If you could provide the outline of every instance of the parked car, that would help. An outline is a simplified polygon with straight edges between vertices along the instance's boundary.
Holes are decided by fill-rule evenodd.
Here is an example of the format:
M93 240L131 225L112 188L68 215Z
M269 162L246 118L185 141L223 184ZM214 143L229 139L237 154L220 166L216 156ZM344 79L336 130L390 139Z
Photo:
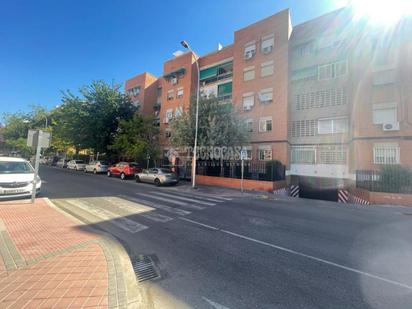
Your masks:
M0 157L0 199L22 197L31 196L33 187L34 174L34 170L31 164L26 160L20 158L8 157ZM40 177L37 177L36 182L36 194L40 193L41 185L41 181Z
M136 173L135 178L136 182L143 182L152 183L158 186L167 184L174 185L178 183L179 182L179 178L177 174L172 172L170 169L164 168L153 168L146 170L144 170L140 173Z
M56 166L62 168L67 168L67 162L70 160L65 159L61 159L57 161Z
M85 169L85 165L84 161L80 160L72 160L67 163L67 169L72 169L78 171L83 171Z
M107 173L109 166L109 164L105 161L94 161L90 162L85 166L85 170L83 170L87 173L88 172L93 172L94 174L101 173Z
M129 177L134 177L134 175L141 172L142 170L138 163L132 162L120 162L108 168L107 175L109 177L114 176L118 176L123 180Z

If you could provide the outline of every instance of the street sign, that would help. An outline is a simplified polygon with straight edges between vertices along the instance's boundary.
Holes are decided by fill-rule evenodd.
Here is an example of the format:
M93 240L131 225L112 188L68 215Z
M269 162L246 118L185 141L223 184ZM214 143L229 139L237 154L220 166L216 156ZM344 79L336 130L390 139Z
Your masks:
M240 158L242 160L247 160L248 158L247 151L246 149L242 149L241 151Z
M46 148L50 147L51 141L51 135L49 132L45 132L38 130L29 130L27 140L27 146L37 148L37 143L39 142L40 149L41 148ZM41 132L40 137L39 139L39 132Z
M37 184L39 166L40 154L42 148L46 148L50 147L51 135L49 132L44 132L40 130L29 130L27 140L27 145L30 147L35 147L36 151L35 162L35 169L33 182L32 189L32 193L31 202L34 203L36 194L36 182Z

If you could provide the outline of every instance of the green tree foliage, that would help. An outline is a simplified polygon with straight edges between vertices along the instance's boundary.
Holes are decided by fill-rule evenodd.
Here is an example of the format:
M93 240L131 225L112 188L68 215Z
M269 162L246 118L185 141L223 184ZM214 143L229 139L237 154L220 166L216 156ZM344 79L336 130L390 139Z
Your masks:
M210 98L200 98L199 103L198 146L206 147L241 146L247 144L249 137L244 121L238 117L230 104L221 104L216 97ZM172 133L171 142L174 147L182 147L194 145L195 125L196 101L192 99L189 111L171 122Z
M21 112L17 112L12 114L3 114L4 123L4 127L2 130L5 145L10 151L14 151L18 152L25 157L29 157L33 153L33 149L31 147L27 147L27 137L29 129L37 129L45 127L45 120L47 116L47 111L43 108L39 106L32 106L30 112L26 113Z
M137 109L131 104L129 97L121 93L118 86L110 86L106 83L102 81L96 81L90 85L82 87L79 91L81 96L74 95L69 91L63 92L62 104L53 111L53 124L54 136L59 142L59 147L63 148L70 144L77 150L82 149L91 149L95 152L107 152L107 147L113 143L114 136L121 120L130 120Z
M116 152L119 156L124 157L132 158L135 160L144 160L148 154L152 158L156 158L159 154L158 142L157 140L159 132L158 127L154 125L154 117L144 117L136 113L131 120L121 120L117 132L114 137L114 141L110 148Z

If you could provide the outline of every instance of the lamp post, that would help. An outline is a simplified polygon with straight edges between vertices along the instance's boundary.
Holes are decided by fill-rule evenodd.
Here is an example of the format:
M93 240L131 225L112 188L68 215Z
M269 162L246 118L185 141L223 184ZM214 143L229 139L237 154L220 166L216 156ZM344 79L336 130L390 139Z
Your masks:
M192 188L196 188L196 169L197 153L197 149L198 127L198 118L199 108L200 86L200 72L198 60L196 57L195 59L197 70L198 77L197 80L197 85L196 104L195 125L195 137L193 153L192 164ZM184 40L180 42L182 46L187 49L194 54L194 53L187 41Z

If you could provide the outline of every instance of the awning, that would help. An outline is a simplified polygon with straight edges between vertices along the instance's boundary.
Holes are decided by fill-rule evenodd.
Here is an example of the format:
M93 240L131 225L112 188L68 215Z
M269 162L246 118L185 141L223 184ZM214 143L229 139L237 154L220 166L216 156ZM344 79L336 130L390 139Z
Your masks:
M183 75L185 73L185 69L186 68L182 67L178 69L165 74L164 75L163 77L166 79L173 78L173 77L177 77L179 75Z

